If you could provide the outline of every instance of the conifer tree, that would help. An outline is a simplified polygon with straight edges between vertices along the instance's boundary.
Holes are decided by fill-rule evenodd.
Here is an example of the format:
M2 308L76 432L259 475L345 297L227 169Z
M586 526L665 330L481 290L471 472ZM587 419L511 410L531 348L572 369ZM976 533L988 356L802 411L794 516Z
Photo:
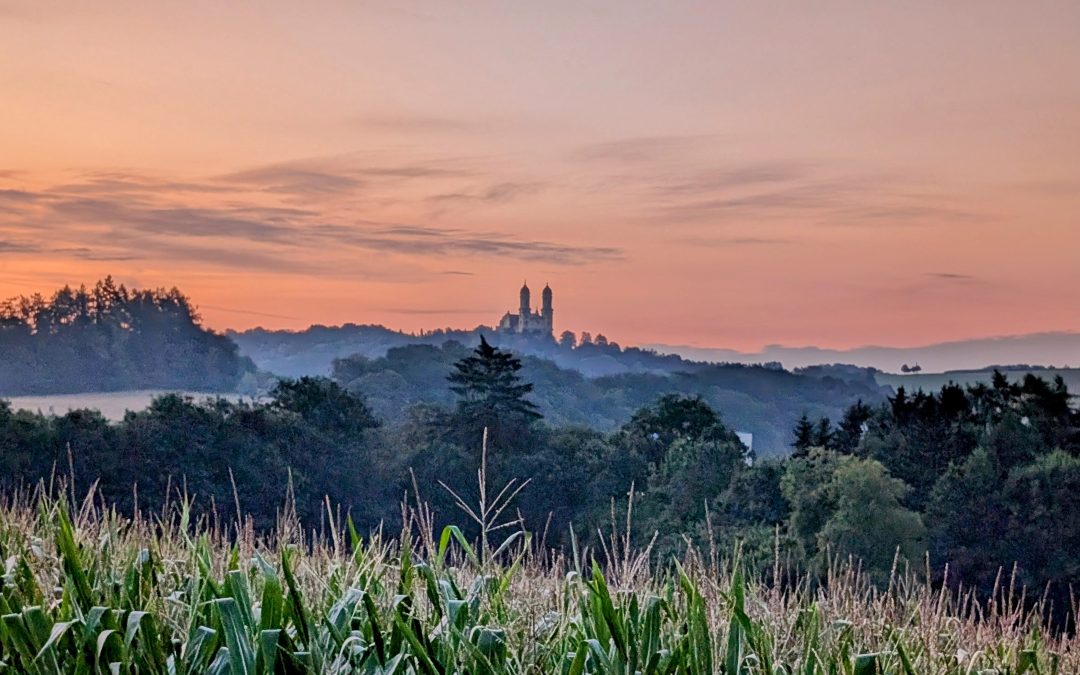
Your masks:
M832 428L831 423L828 417L822 417L819 421L814 432L813 443L814 446L829 449L833 449L835 437L835 433Z
M873 411L861 399L846 410L834 437L834 441L838 451L847 454L855 454L864 433L865 426L870 419Z
M523 381L518 373L523 365L512 353L492 347L482 335L481 342L472 355L457 362L448 378L451 390L458 396L454 424L457 431L463 431L469 442L479 439L484 428L488 428L492 442L499 445L512 439L515 434L542 418L535 404L526 398L533 389L533 384Z
M794 430L794 439L792 446L794 449L793 456L798 457L805 456L810 448L814 446L815 436L815 429L813 424L805 413L804 413L797 422Z

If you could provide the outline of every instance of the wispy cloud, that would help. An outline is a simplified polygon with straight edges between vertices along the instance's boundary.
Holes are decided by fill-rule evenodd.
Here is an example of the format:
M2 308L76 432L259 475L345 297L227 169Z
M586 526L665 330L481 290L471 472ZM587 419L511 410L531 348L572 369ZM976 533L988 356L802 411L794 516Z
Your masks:
M723 137L706 135L632 137L579 146L567 158L583 177L574 187L586 198L608 198L616 209L621 204L634 204L631 220L652 226L696 228L737 227L749 222L784 221L810 226L835 226L854 227L929 226L986 219L985 215L960 206L937 182L915 175L873 174L824 159L788 158L732 159Z
M629 163L651 163L676 159L685 159L688 154L698 151L703 143L714 141L718 137L711 135L670 135L668 136L650 136L625 138L583 145L572 151L570 157L574 161Z
M810 210L838 206L838 191L831 186L819 185L787 185L779 188L745 194L720 196L703 199L686 200L658 209L664 214L676 221L699 220L713 220L734 215L741 217L751 215L759 218L773 216L797 210L804 213Z
M823 219L818 223L829 225L862 225L878 227L892 225L931 225L947 223L989 221L994 219L992 215L961 209L944 202L944 198L939 196L916 197L904 194L889 194L884 186L880 194L864 193L859 198L871 200L871 203L858 203L842 204L831 212L825 213Z
M168 194L177 195L185 195L203 193L227 193L235 190L232 186L214 184L208 181L200 182L170 180L151 175L128 171L94 171L81 174L77 181L52 187L51 192L69 195L118 196L141 198L147 196Z
M747 247L774 246L792 243L791 239L775 237L750 236L717 237L697 236L690 236L686 237L680 237L674 240L680 243L696 246L715 247Z
M90 261L127 261L138 260L139 256L133 254L113 253L97 250L87 247L70 247L66 248L57 248L48 250L49 253Z
M16 254L39 253L42 249L39 245L32 243L0 239L0 253L11 254Z
M35 200L38 197L33 193L24 190L8 189L0 189L0 201L15 202L26 202Z
M734 167L709 167L681 172L666 178L663 174L655 178L650 190L656 197L693 197L741 188L764 185L790 183L810 176L813 168L808 164L793 162L775 162Z
M262 219L237 214L237 210L232 208L160 208L132 205L111 199L82 198L78 199L62 199L51 202L52 212L70 222L95 223L110 226L125 225L127 230L156 234L195 237L237 238L255 241L290 241L295 233L286 223L274 218Z
M923 276L943 281L964 283L977 281L977 277L967 274L947 272L927 272Z
M598 187L601 191L621 193L639 205L637 219L669 226L706 224L711 226L730 225L771 220L784 220L808 225L877 227L926 225L987 220L988 216L956 206L948 195L922 189L919 180L910 178L851 175L845 177L818 165L800 162L776 162L732 167L645 167L611 176Z
M274 165L233 173L221 177L223 181L251 186L264 192L295 195L312 196L353 192L360 188L364 183L356 177L346 174L286 165Z
M365 253L393 254L399 260L410 258L450 259L463 257L512 259L564 265L578 265L620 258L621 250L611 246L589 246L518 237L512 233L410 223L369 221L353 217L334 198L338 189L347 191L363 182L338 180L331 174L281 165L236 173L203 182L170 181L124 174L95 173L84 179L42 190L5 189L0 195L7 213L0 211L0 234L4 252L37 252L80 260L159 260L182 261L208 266L316 275L364 275L391 264L385 257L357 267L356 257ZM529 184L508 182L494 184L461 197L479 204L501 202L537 188ZM252 198L251 185L292 194L324 194L326 199L298 206L276 206ZM399 176L419 176L424 170L404 166L371 170ZM190 199L174 186L187 186L202 196ZM44 247L38 237L47 231L50 245Z
M984 297L991 293L1001 293L1001 288L991 280L966 273L942 271L926 272L897 281L893 284L884 283L880 286L869 285L866 290L871 296L909 298L947 297L952 299L965 298Z
M527 183L501 182L476 190L438 194L427 198L427 202L435 207L435 215L442 214L448 207L475 204L489 204L506 203L527 195L534 194L542 189L542 184L538 182Z
M199 310L206 309L233 314L253 316L291 320L299 320L299 317L273 313L223 307L212 305L201 304L197 306Z
M621 258L621 250L615 247L569 245L540 240L523 240L492 232L470 232L462 229L390 224L378 227L330 225L318 226L315 230L336 241L371 250L436 257L467 256L506 257L521 260L546 262L563 265L576 265Z
M473 175L476 171L470 165L475 158L459 157L415 158L409 161L388 163L363 153L348 153L340 155L321 157L262 165L215 177L213 181L218 183L247 185L267 190L307 192L311 191L333 193L349 191L361 186L369 179L415 179Z

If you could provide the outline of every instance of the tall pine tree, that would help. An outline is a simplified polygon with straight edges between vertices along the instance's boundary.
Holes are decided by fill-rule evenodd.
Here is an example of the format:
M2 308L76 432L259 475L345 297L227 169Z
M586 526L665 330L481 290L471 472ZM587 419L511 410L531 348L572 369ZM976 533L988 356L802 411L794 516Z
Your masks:
M810 448L814 446L815 436L815 428L808 416L804 413L797 422L794 432L794 438L792 444L794 451L791 456L798 457L802 457L806 456Z
M457 362L452 373L448 377L450 388L458 397L453 423L454 435L470 444L479 442L484 428L489 429L489 439L494 446L503 446L517 439L534 422L542 418L535 404L526 398L533 388L533 384L523 381L518 373L523 365L512 353L491 346L482 335L481 342L472 355Z

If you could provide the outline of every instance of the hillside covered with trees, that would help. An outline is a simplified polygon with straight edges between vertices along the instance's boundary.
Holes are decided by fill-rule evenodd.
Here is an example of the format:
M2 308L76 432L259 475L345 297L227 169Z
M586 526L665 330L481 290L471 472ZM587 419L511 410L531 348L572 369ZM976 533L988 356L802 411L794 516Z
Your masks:
M936 581L988 594L1015 562L1019 581L1052 599L1059 614L1069 609L1068 585L1080 583L1080 569L1073 553L1080 545L1080 417L1064 384L1031 377L1017 383L997 376L992 386L943 388L939 393L910 396L903 391L878 404L854 403L834 422L803 417L788 431L792 454L763 461L739 441L724 412L697 395L665 394L636 409L628 420L609 432L552 421L543 417L543 384L529 380L527 366L514 355L484 342L462 355L442 377L450 394L446 402L412 405L404 419L381 421L363 397L325 377L281 381L268 399L259 402L197 401L169 395L115 424L84 410L53 418L0 407L0 480L9 489L47 479L70 466L76 491L95 483L104 499L129 513L137 508L155 512L184 495L194 500L197 513L249 513L259 529L272 526L287 498L303 521L317 524L336 503L350 515L361 532L396 519L402 497L430 505L436 525L461 524L457 496L473 502L486 429L488 484L526 483L514 499L514 512L550 546L570 547L572 530L582 545L603 545L597 534L633 509L631 537L664 561L692 544L729 550L740 541L745 562L764 571L776 560L811 574L824 573L833 558L853 556L875 583L886 584L896 559L921 571L928 552Z
M685 364L686 371L632 372L591 378L576 370L557 366L556 362L537 356L522 357L522 376L534 385L533 401L549 423L558 426L580 426L604 432L615 431L637 411L666 393L700 397L709 405L724 412L727 423L736 430L753 434L753 447L760 456L781 455L788 451L788 431L802 413L837 418L845 408L859 400L872 403L884 400L884 393L863 370L854 375L829 369L799 375L773 367L726 364ZM395 425L409 418L413 405L450 405L456 398L447 378L456 362L468 356L470 349L452 340L438 346L421 344L393 348L380 358L367 358L360 355L334 361L332 378L351 391L364 397L380 417ZM606 348L621 358L618 346Z
M414 345L442 346L448 342L475 344L483 334L493 344L518 354L537 357L591 377L631 373L661 373L690 370L697 364L677 356L629 346L623 347L601 334L564 332L556 339L497 332L493 327L481 326L468 330L446 328L410 333L390 329L380 325L347 324L342 326L312 326L302 331L256 329L227 333L261 369L284 377L325 376L330 374L336 360L357 356L373 359L385 356L390 349Z
M232 341L203 327L196 309L178 289L129 289L107 277L92 288L62 288L49 299L39 295L12 298L0 303L0 395L72 393L149 389L231 392L237 389L245 375L255 371Z
M535 399L541 413L554 425L579 425L607 432L625 423L636 410L668 392L699 396L724 412L730 424L739 431L753 434L755 450L762 455L780 455L787 451L787 431L801 414L836 417L857 399L871 403L883 400L888 389L877 384L870 369L825 365L794 373L784 370L777 364L750 365L701 363L633 347L623 347L601 335L563 333L557 341L503 334L481 327L471 331L438 330L411 335L377 326L348 325L339 327L315 326L300 332L256 330L229 334L260 368L284 377L329 376L354 393L363 395L379 417L396 424L408 417L410 407L419 404L448 405L454 397L446 378L452 368L481 338L522 358L524 377L536 384Z

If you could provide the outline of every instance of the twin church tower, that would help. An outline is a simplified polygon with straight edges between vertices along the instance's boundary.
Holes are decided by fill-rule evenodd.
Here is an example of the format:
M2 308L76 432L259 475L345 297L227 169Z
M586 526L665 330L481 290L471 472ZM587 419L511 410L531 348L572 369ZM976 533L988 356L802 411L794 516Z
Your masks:
M526 283L520 291L519 313L515 314L508 312L501 319L498 326L499 332L521 334L540 337L553 337L553 315L552 290L546 285L542 292L542 305L539 312L534 312L531 308L531 293Z

